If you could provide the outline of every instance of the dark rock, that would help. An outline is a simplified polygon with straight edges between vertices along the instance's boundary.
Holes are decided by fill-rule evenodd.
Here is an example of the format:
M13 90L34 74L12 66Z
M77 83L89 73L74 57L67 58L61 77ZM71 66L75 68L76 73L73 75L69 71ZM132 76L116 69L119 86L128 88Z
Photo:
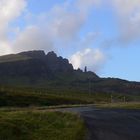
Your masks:
M24 84L28 86L32 85L33 87L36 83L37 86L41 84L45 85L45 87L47 83L57 83L57 85L64 85L71 86L71 84L73 88L78 87L81 91L81 89L86 92L89 90L89 85L91 85L91 89L90 90L97 93L111 93L109 94L116 93L114 94L119 93L132 94L139 95L140 87L140 83L138 82L132 82L120 79L110 78L101 78L93 72L89 71L83 72L82 70L78 69L79 70L74 70L72 64L69 63L68 59L64 58L60 56L58 57L55 52L49 52L46 56L44 51L38 50L40 51L34 51L22 52L17 54L13 54L0 57L0 84L11 85L20 85L20 86L24 85Z
M53 51L51 52L49 52L46 56L46 61L47 65L52 72L69 72L73 71L73 67L72 64L70 64L68 60L64 58L60 57L62 56L58 57L57 56Z
M45 56L45 52L40 50L39 51L35 50L36 51L31 51L23 52L16 54L8 55L3 57L1 56L0 60L2 59L1 63L0 64L0 75L1 79L13 79L10 77L16 77L20 78L23 77L29 79L35 79L37 80L42 78L47 80L53 77L57 76L57 73L68 73L73 71L73 67L72 64L70 64L68 60L61 57L57 57L57 56L54 52L50 52L46 55ZM12 60L14 61L11 61Z

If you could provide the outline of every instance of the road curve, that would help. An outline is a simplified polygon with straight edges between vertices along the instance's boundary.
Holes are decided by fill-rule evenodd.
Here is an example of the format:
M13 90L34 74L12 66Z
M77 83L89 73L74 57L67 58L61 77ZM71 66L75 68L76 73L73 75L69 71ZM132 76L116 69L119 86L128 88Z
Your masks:
M140 110L132 110L114 109L97 109L94 107L79 107L77 108L71 108L63 109L61 110L67 111L79 113L84 120L89 132L87 140L140 140Z

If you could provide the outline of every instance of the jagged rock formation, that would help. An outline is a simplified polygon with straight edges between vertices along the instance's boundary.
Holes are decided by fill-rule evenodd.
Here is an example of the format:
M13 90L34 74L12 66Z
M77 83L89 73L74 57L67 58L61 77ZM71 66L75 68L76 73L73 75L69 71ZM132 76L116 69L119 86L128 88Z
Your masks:
M53 79L58 79L59 76L60 80L62 76L64 80L66 74L70 75L70 77L76 77L78 78L78 73L83 74L83 71L79 72L73 69L73 66L69 62L67 59L60 57L62 56L58 57L53 51L48 53L47 56L44 51L40 50L35 51L31 51L23 52L16 54L7 55L3 56L0 57L0 76L1 78L0 83L3 83L5 80L5 83L7 83L13 79L29 79L29 81L37 81L40 79L46 79L44 80ZM95 77L99 77L95 74L93 73L89 75L91 75ZM66 77L66 78L70 78L68 77Z
M72 64L70 64L68 60L60 56L59 57L52 51L47 54L46 55L44 51L40 50L39 51L35 51L21 52L21 53L2 56L0 56L0 84L2 85L27 86L36 86L47 87L48 85L51 87L67 88L72 88L75 90L81 90L88 93L88 91L95 93L111 93L132 94L139 95L140 87L140 83L138 82L131 82L124 80L112 78L101 78L93 72L89 72L86 67L86 69L84 73L81 69L75 70L74 71Z
M72 72L73 71L73 67L72 64L70 64L68 60L64 58L60 57L62 56L58 57L57 56L54 52L50 52L45 56L46 60L45 58L47 65L52 72Z
M53 52L49 52L46 56L44 52L44 51L30 51L26 52L23 52L16 54L9 55L0 57L0 77L9 76L21 76L36 77L40 77L45 76L47 79L47 75L50 76L50 74L60 72L71 72L73 71L73 67L72 64L69 64L68 60L61 57L57 57L57 55Z

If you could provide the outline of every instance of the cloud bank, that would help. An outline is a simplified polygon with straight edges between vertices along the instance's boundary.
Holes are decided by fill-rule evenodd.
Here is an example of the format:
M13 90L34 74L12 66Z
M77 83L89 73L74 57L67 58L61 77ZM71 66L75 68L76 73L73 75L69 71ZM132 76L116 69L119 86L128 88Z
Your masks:
M93 45L97 37L100 37L100 33L94 32L92 28L90 32L86 32L84 37L81 38L80 34L82 30L86 24L87 20L93 9L100 5L105 6L103 0L80 0L70 1L68 0L61 4L57 4L52 7L50 11L46 11L46 13L35 15L35 19L34 23L30 23L21 29L20 27L15 28L11 27L11 24L22 15L25 10L29 10L28 8L28 0L0 0L0 45L0 55L22 51L36 49L42 49L47 52L53 50L57 50L61 47L65 46L72 47L75 51L71 57L70 55L70 60L75 68L81 67L82 69L86 65L91 70L98 71L102 66L105 62L106 59L105 52L99 48L95 49ZM106 1L108 8L113 8L114 15L118 20L119 31L119 35L116 41L124 43L129 43L140 37L140 27L139 29L140 21L140 0L108 0ZM17 32L15 36L11 38L11 31ZM74 48L77 44L81 44L76 49ZM67 47L63 49L67 52ZM27 12L32 15L29 11ZM15 30L18 29L18 32ZM110 39L115 40L114 38Z
M45 52L52 50L56 49L56 51L60 47L67 46L69 43L69 46L74 46L76 43L81 41L79 37L79 34L81 30L85 24L89 15L90 11L94 6L98 4L99 3L95 0L87 0L86 2L83 0L76 0L75 2L71 2L67 1L61 4L58 4L54 6L51 10L44 13L36 16L36 22L32 25L27 25L24 29L19 31L16 37L12 43L12 48L13 52L24 51L22 50L33 49L43 49L47 51Z
M0 13L0 54L10 53L12 50L11 45L9 40L10 24L13 21L18 17L19 17L25 8L26 6L26 1L24 0L0 0L0 10L1 8Z
M101 69L102 63L103 65L106 59L104 54L98 49L93 49L87 48L81 51L79 51L72 55L71 59L70 60L70 61L73 65L75 69L82 68L83 70L86 65L88 68L88 70L92 70L96 72Z
M126 43L128 44L137 39L139 39L140 35L140 27L139 29L140 21L140 0L113 0L112 2L111 0L112 6L113 6L116 13L118 17L118 22L120 29L120 31L119 42Z
M14 52L17 52L25 50L34 49L42 49L48 51L56 49L60 49L57 47L61 47L68 44L74 47L77 42L81 42L81 46L79 51L73 55L70 59L75 68L80 67L84 67L82 66L87 65L90 70L98 70L104 58L102 52L99 51L101 50L93 50L88 48L89 46L90 48L93 43L95 37L98 36L98 33L90 32L84 37L86 38L79 38L79 34L82 28L85 24L89 15L90 11L95 6L99 5L99 1L95 0L78 0L73 3L69 2L66 2L60 5L56 5L49 11L50 12L42 16L41 14L39 18L41 23L37 23L33 26L27 26L24 30L19 32L17 37L13 43L13 48ZM78 63L79 61L80 65L75 66L75 63ZM89 59L92 61L87 61L87 59ZM63 46L61 46L57 44L61 44ZM80 51L82 50L84 47L84 51ZM73 9L70 8L73 7Z
M45 50L50 51L54 50L52 42L47 33L39 28L40 27L34 26L30 26L26 27L26 29L19 33L17 37L14 41L12 45L14 52L18 52L30 50L36 49L37 50Z

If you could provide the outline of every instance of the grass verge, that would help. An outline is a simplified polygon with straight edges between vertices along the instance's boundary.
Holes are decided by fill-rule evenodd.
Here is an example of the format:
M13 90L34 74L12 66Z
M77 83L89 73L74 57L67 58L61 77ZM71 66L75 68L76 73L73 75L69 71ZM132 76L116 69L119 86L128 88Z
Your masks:
M114 108L118 109L116 108L121 109L140 109L140 102L130 102L126 103L117 103L103 104L96 104L96 107L101 108Z
M68 113L56 112L49 112L41 111L35 110L37 111L9 111L11 112L4 111L0 111L0 139L3 140L84 140L85 133L85 129L83 121L77 115Z

